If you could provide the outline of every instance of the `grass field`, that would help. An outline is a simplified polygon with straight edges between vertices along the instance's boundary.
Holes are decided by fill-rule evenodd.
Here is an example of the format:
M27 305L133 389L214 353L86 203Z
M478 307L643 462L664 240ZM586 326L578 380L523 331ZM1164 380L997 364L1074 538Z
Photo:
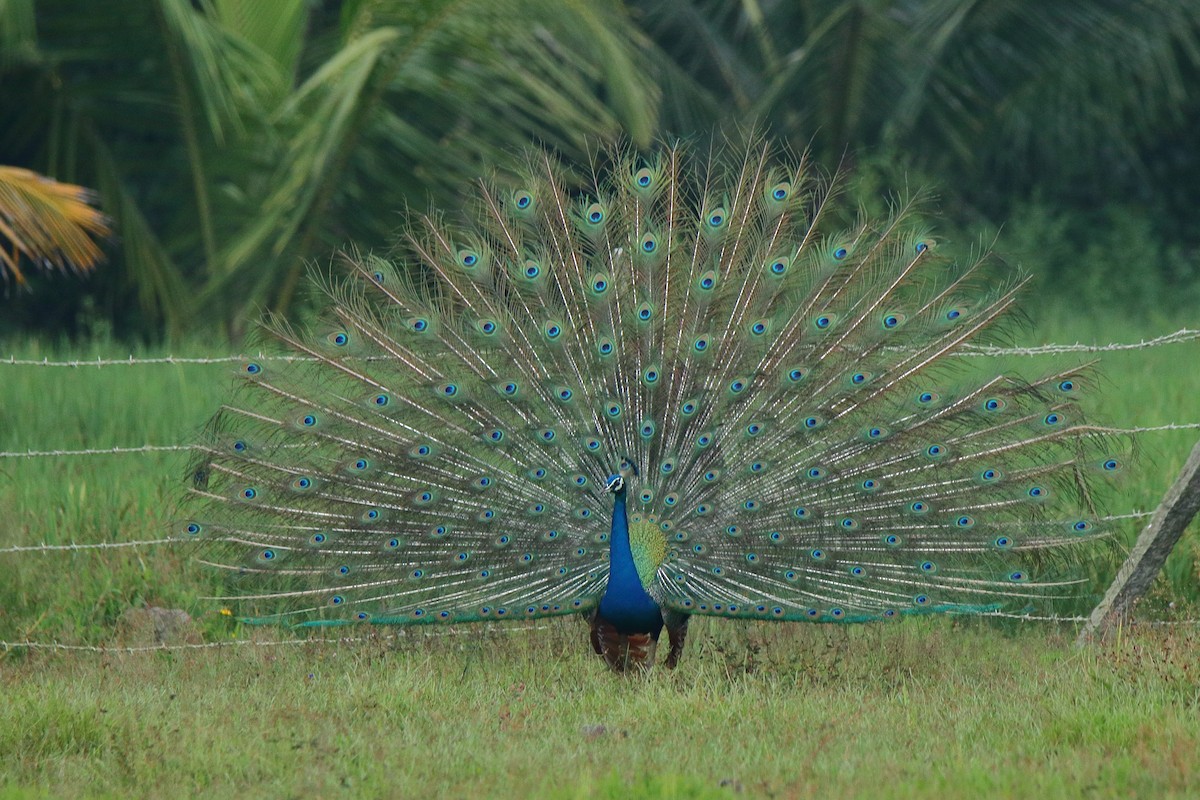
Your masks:
M856 628L698 621L680 669L632 679L612 677L586 647L584 624L574 619L502 630L409 631L374 641L237 646L156 653L0 650L0 798L110 796L391 796L706 797L1195 796L1200 793L1200 627L1138 627L1103 647L1075 651L1072 627L996 621L917 620ZM176 642L240 642L252 635L287 639L286 631L241 628L200 599L216 579L173 546L65 552L0 552L0 639L105 646L154 644L154 630L139 608L184 609L193 619L169 637ZM140 365L66 369L0 365L0 452L190 442L229 389L232 365ZM143 540L163 537L188 469L184 453L0 459L0 546ZM1200 342L1105 355L1105 381L1091 402L1093 417L1123 427L1200 421ZM1140 459L1102 497L1110 514L1154 508L1200 433L1194 430L1140 435ZM1147 619L1200 618L1200 539L1193 524L1140 612ZM1017 334L1018 341L1135 341L1196 323L1186 320L1156 325L1046 326ZM128 356L113 344L61 349L9 342L0 351L20 358ZM1074 614L1102 592L1125 551L1115 547ZM1050 368L1047 359L1011 358L1005 367L1034 372ZM1131 520L1118 538L1131 543L1140 525ZM194 344L176 355L217 355Z
M0 761L9 790L35 787L52 797L425 797L620 798L631 797L1194 797L1200 789L1200 696L1195 679L1200 643L1194 631L1146 632L1107 648L1075 652L1068 637L1041 628L1005 633L992 626L921 620L855 629L795 626L697 624L695 647L678 670L634 678L612 677L586 649L582 622L522 632L431 638L411 635L391 644L315 645L179 653L35 658L4 666L0 727Z

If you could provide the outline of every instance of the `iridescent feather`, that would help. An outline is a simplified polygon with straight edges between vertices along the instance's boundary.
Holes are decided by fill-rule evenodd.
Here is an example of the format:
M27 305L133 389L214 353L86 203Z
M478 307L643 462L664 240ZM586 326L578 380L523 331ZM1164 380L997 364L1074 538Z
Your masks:
M1118 469L1113 442L1083 420L1076 401L1090 381L1087 368L1059 371L1029 382L1002 375L968 378L953 359L968 343L986 341L1013 306L1019 286L987 258L960 267L937 256L910 203L839 230L831 217L831 188L802 161L781 162L768 144L696 160L678 145L645 157L624 149L608 153L581 190L548 154L532 155L516 181L486 183L460 218L416 220L397 260L347 256L345 276L324 283L330 301L321 329L300 332L275 319L265 329L299 360L261 360L242 365L242 389L215 419L195 473L194 508L180 535L206 542L205 561L230 569L242 614L303 625L442 623L589 614L594 648L616 669L649 665L664 624L671 642L668 666L679 660L690 614L791 621L856 622L932 612L968 613L1013 608L1073 590L1052 568L1102 533L1086 489L1093 476Z

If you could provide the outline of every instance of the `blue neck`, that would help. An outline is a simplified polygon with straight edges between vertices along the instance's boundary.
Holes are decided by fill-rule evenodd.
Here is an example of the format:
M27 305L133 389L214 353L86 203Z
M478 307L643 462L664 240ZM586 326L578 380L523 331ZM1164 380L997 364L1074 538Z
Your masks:
M638 575L631 550L625 494L624 489L615 495L610 536L610 571L607 587L600 603L600 614L622 633L659 633L663 624L660 607L645 590Z

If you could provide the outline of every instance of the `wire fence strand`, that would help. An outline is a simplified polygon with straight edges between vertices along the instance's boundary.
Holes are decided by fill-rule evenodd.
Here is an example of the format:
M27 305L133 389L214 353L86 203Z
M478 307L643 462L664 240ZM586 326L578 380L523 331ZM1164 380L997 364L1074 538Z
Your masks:
M550 625L523 625L519 626L498 626L472 629L452 628L435 631L428 630L417 632L400 629L395 633L363 636L324 637L273 640L239 639L197 643L160 643L152 645L135 645L125 646L69 644L57 642L16 641L12 642L0 640L0 651L19 650L47 650L73 652L122 653L126 654L171 651L222 649L245 647L274 647L308 645L347 644L369 642L389 642L412 637L437 638L474 634L515 633L524 633L549 629Z
M0 553L80 551L146 547L168 544L188 544L192 541L181 537L167 537L154 539L117 542L17 545L0 547ZM1133 511L1124 514L1108 515L1098 519L1102 522L1109 522L1153 517L1154 511Z
M114 446L105 448L93 448L70 450L33 450L0 452L0 458L24 458L105 455L119 455L141 453L189 451L195 449L197 445L188 445L179 444L173 445Z
M114 446L103 448L37 450L13 451L0 451L0 459L89 456L100 455L122 455L158 452L175 452L199 449L197 444L151 445L147 444L138 446ZM1154 426L1142 426L1126 428L1105 428L1103 432L1118 435L1130 435L1146 433L1170 431L1200 430L1200 422L1188 422L1186 423L1170 423Z
M0 366L71 368L75 369L93 367L157 365L193 365L239 363L252 359L282 362L309 362L319 360L310 356L260 353L250 356L241 354L211 357L183 357L171 355L158 357L137 357L132 354L125 358L105 358L69 360L21 359L13 355L0 361ZM1080 343L1068 344L1055 343L1026 347L1007 347L967 344L953 355L964 357L1033 356L1072 353L1093 353L1136 350L1200 340L1200 330L1184 328L1169 334L1136 342L1093 345ZM393 361L391 356L362 356L352 360L371 361Z
M1067 616L1023 614L994 611L978 614L981 616L1001 618L1035 622L1049 622L1059 624L1080 624L1088 622L1091 617L1083 616ZM1200 626L1200 619L1186 619L1182 620L1134 620L1127 622L1130 627L1169 627Z
M165 544L180 543L182 539L169 537L156 539L119 542L78 543L56 544L19 545L0 547L0 553L73 551L143 547Z
M411 637L434 638L469 635L530 633L549 629L550 625L524 625L520 626L475 628L452 628L436 631L411 632L403 629L391 634L363 636L321 637L275 640L241 639L195 643L161 643L150 645L82 645L57 642L17 641L12 642L0 640L0 651L31 650L105 654L130 654L198 650L212 650L248 647L279 647L313 645L339 645L372 642L391 642ZM1087 616L1038 615L998 612L986 612L976 616L1018 620L1024 622L1041 622L1078 625L1089 621ZM1131 627L1185 627L1200 626L1200 619L1180 620L1133 620L1127 624Z
M1144 339L1134 343L1111 343L1103 345L1069 344L1051 344L1029 347L1000 347L996 346L967 344L955 355L971 357L1014 356L1036 356L1052 354L1077 353L1094 353L1145 349L1165 345L1182 343L1200 339L1200 330L1184 329L1152 339Z

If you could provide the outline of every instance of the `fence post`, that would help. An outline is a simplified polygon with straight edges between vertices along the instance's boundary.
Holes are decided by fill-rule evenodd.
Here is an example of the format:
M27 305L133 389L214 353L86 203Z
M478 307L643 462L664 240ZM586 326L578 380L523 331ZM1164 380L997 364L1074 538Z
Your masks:
M1145 593L1185 529L1200 508L1200 442L1197 442L1179 475L1164 497L1149 523L1140 534L1130 554L1120 569L1105 596L1092 612L1077 640L1077 645L1084 645L1096 638L1102 638L1115 626L1127 618L1135 601Z

